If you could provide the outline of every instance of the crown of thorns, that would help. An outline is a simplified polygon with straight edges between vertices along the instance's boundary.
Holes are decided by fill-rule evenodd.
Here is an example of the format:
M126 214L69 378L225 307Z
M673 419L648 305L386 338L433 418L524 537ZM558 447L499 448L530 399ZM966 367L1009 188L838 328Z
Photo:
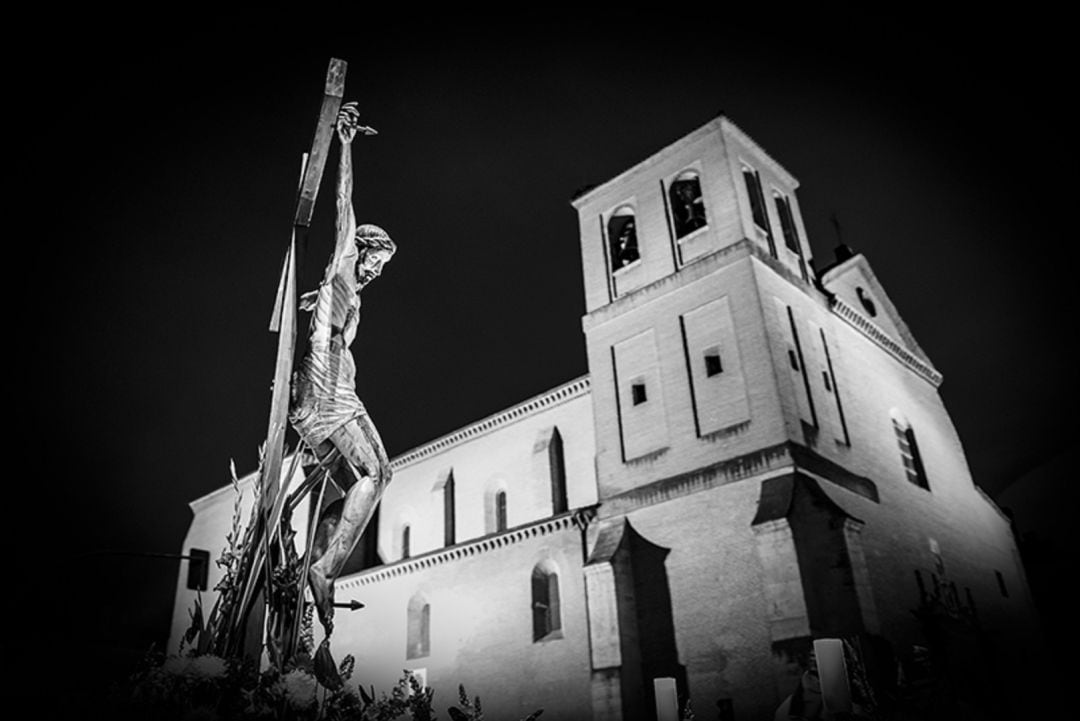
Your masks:
M391 254L396 253L396 244L383 229L376 225L370 224L359 225L356 231L355 240L359 246L365 247L371 249L379 249L384 250Z

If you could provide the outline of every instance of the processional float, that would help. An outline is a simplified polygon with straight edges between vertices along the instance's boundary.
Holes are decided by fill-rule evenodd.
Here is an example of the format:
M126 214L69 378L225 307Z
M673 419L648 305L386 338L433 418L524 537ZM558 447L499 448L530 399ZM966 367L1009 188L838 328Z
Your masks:
M377 433L355 395L353 361L349 347L355 334L360 289L377 276L396 248L378 226L356 226L351 203L352 186L351 143L356 134L371 135L376 131L359 125L355 104L342 104L347 63L341 59L330 60L321 107L310 153L305 153L290 239L285 255L270 325L278 338L268 429L260 460L257 502L241 539L235 525L225 560L226 578L215 588L221 592L204 626L199 624L197 650L229 658L245 658L259 663L265 648L270 663L280 670L309 662L321 683L331 689L342 685L328 648L334 605L357 608L362 604L334 604L333 583L342 563L330 563L331 573L311 567L327 558L329 545L338 544L337 555L350 553L389 480L389 464ZM337 237L334 254L318 291L304 295L312 312L312 342L299 373L294 375L297 320L297 241L306 237L335 129L342 144L339 172ZM343 515L310 524L303 553L297 553L291 515L309 495L318 514L329 482L347 492ZM293 492L279 486L285 458L284 442L290 415L302 438L283 477L292 480L304 455L318 462ZM323 586L311 581L315 605L327 636L314 654L300 641L309 577L322 579ZM312 408L332 408L344 396L348 424L331 423L322 433L311 432ZM362 510L349 529L344 528L350 512L356 515L356 507ZM297 384L301 389L298 412Z

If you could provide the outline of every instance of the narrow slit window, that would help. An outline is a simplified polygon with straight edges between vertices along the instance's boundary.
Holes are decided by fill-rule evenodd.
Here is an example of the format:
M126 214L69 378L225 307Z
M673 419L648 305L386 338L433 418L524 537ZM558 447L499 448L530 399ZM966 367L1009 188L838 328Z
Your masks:
M774 197L777 213L780 219L782 232L786 247L798 256L800 274L803 280L808 280L806 265L793 215L789 198L778 192L774 192Z
M743 166L743 175L751 207L753 222L766 236L770 253L774 258L778 257L771 228L768 218L759 173L751 168Z
M430 655L430 605L421 596L414 596L409 602L407 610L407 640L406 659L412 659L425 657Z
M893 414L892 421L894 430L906 476L911 483L921 488L929 490L929 485L914 431L907 421Z
M778 216L780 219L782 232L786 247L793 252L801 256L802 254L798 236L791 208L789 199L781 194L775 193L774 198Z
M401 556L404 560L410 558L411 548L411 528L409 525L405 525L402 530L401 539L401 543L402 551Z
M832 393L832 388L828 372L826 371L822 371L822 375L824 386L826 391Z
M566 483L566 473L563 441L557 427L553 429L548 448L548 458L549 462L552 497L552 514L559 514L568 510L568 501Z
M640 257L636 228L635 216L632 208L624 206L615 211L609 219L607 225L609 248L612 272L617 271L637 261Z
M631 388L632 401L634 406L641 405L647 401L646 388L644 382L638 382L633 384Z
M799 371L800 368L795 350L792 349L788 349L789 360L791 367L794 371Z
M452 472L446 481L443 490L444 520L444 546L451 546L455 544L456 532L455 501L455 484Z
M706 376L711 377L719 375L723 372L723 367L719 350L718 348L712 348L705 351L705 357L704 355Z
M678 176L671 185L669 192L669 197L676 240L681 238L706 225L705 209L699 175L693 171L686 171Z
M507 530L507 493L501 490L496 493L494 501L495 509L495 527L496 532L501 532Z
M1004 577L1000 571L995 571L996 578L998 583L1000 594L1001 592L1002 597L1008 598L1009 596L1008 590L1005 581Z

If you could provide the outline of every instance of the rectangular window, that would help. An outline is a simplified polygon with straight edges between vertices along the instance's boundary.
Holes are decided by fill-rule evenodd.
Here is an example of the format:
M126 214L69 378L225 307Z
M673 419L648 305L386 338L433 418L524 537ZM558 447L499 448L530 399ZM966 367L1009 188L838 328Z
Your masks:
M768 218L759 173L747 166L743 166L743 174L750 202L753 220L756 226L766 234L770 255L776 259L777 254L775 243Z
M705 357L705 363L706 377L712 377L721 374L723 371L719 349L714 348L706 351Z
M995 571L995 573L1001 595L1008 599L1009 595L1004 578L1000 571Z
M646 393L646 389L644 383L634 383L631 387L633 404L636 406L646 402L647 398Z
M832 389L830 381L828 371L822 371L823 382L826 391L831 393Z
M187 588L193 590L206 591L208 582L208 573L210 562L210 551L193 548L189 551L187 584Z

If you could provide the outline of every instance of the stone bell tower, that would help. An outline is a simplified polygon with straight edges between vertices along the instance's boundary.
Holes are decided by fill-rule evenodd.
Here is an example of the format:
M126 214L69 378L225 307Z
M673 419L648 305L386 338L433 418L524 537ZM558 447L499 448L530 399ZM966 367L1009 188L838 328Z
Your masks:
M583 320L592 383L599 509L586 566L595 716L635 718L636 708L651 708L651 677L674 676L682 694L713 698L741 719L772 712L798 680L799 668L815 636L882 638L901 647L919 636L911 611L926 599L915 578L929 578L948 546L950 580L997 605L996 571L1024 585L1006 520L974 487L956 432L937 392L941 379L861 255L850 255L817 276L796 196L797 180L729 119L719 117L572 201L579 216L586 308Z

